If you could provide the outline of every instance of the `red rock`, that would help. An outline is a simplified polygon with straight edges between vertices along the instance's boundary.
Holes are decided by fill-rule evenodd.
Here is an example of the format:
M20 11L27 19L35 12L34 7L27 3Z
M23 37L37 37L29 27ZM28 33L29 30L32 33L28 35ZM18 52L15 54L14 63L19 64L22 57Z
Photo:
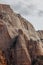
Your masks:
M43 65L43 50L41 38L42 40L43 37L41 32L41 36L39 32L36 32L36 31L31 23L30 23L19 14L17 14L14 12L13 11L10 7L9 5L0 4L0 48L2 52L3 50L2 54L4 54L2 57L3 58L7 59L5 61L3 60L5 59L1 59L1 53L0 54L0 58L2 62L0 62L0 65L5 65L2 63L4 62L5 64L6 65L40 65L38 64ZM41 37L42 35L42 39Z

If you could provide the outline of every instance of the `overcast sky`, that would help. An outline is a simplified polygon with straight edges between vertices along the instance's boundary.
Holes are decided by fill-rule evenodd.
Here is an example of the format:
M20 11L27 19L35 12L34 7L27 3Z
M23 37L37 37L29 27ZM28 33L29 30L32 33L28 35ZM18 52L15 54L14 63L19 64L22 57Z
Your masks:
M33 24L36 30L43 30L43 0L0 0L0 3L4 3L5 5L5 3L11 5L12 9L17 12L19 13L29 21Z

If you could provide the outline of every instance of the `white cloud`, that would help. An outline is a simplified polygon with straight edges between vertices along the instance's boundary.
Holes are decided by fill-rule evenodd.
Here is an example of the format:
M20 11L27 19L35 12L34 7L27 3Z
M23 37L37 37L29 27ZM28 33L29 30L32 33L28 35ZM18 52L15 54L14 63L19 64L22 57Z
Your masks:
M7 4L13 5L11 4L15 3L15 0L0 0L0 3Z

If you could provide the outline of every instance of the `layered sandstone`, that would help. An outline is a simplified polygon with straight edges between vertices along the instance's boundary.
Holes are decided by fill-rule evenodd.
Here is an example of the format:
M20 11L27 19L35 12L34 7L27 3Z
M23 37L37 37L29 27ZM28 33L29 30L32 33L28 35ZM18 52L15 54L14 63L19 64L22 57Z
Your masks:
M13 11L10 7L9 5L1 4L0 5L0 47L1 51L0 56L0 62L1 60L0 65L40 65L38 64L43 65L43 48L41 39L43 38L43 35L42 38L40 38L41 36L40 33L36 32L32 24L30 23L19 14L17 14L14 12ZM1 53L5 55L2 56L2 60L1 57ZM4 58L6 59L3 59Z

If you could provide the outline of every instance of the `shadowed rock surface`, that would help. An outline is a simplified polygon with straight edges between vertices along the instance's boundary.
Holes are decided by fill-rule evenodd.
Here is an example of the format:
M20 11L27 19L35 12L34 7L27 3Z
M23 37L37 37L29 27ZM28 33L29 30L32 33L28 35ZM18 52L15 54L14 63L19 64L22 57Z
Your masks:
M32 24L30 23L19 14L17 14L14 12L13 11L10 7L9 5L1 4L0 5L0 65L43 65L43 43L41 39L43 39L43 35L42 37L43 33L41 35L40 32L36 32Z

